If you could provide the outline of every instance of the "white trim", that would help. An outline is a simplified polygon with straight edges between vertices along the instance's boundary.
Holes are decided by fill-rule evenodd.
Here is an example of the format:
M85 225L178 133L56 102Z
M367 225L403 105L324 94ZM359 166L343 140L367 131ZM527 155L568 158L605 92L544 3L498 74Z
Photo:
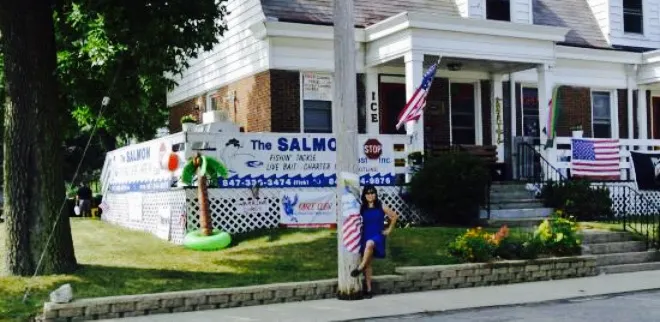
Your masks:
M557 45L555 49L557 59L587 60L590 61L599 61L611 63L636 64L640 64L645 54L612 50L584 48L565 46L561 46Z
M603 93L607 93L609 97L610 104L609 108L610 116L610 138L619 138L618 122L615 122L615 116L618 120L618 102L614 101L616 98L616 90L609 89L595 88L590 88L590 102L591 112L590 121L591 133L592 137L595 137L594 130L594 107L593 94L594 92ZM615 104L617 107L616 109L614 108Z
M397 84L405 84L405 75L400 76L390 75L385 75L379 74L380 78L380 83Z
M304 96L303 89L304 91L303 79L304 75L303 77L304 72L303 71L299 71L299 102L300 106L299 110L300 116L300 133L305 133L304 130Z
M510 37L537 40L543 40L557 42L561 42L565 41L565 36L570 29L562 27L536 25L530 24L521 29L520 24L508 22L491 20L471 19L434 14L414 12L403 12L365 28L365 37L366 41L373 41L384 37L408 28L415 28L432 30L451 31L455 32Z
M262 40L266 38L275 37L283 37L322 40L334 40L334 34L332 26L315 25L311 24L271 21L261 21L253 24L248 28L256 39ZM355 28L355 42L365 42L365 29L361 28Z

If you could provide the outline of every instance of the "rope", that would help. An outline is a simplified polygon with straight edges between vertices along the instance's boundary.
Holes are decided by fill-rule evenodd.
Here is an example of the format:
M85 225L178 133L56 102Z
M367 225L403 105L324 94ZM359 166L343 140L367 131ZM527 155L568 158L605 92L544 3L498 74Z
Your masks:
M101 103L101 107L99 111L95 122L93 126L79 162L73 176L71 182L74 183L77 178L84 159L91 144L91 141L97 131L98 125L103 114L110 101L110 96L113 91L121 69L121 62L120 62L106 96L104 96ZM36 277L38 273L53 235L62 214L63 209L66 204L67 196L65 196L60 208L55 222L54 223L45 245L42 251L34 273L32 279ZM25 303L32 288L28 283L23 297L22 302Z

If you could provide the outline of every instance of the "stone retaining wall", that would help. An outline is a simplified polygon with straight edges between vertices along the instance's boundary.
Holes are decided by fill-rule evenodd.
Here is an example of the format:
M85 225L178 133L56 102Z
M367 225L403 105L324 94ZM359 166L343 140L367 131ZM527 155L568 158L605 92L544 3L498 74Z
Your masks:
M315 281L274 284L233 288L200 290L177 292L83 299L64 304L45 303L41 321L74 321L128 317L163 313L182 312L277 303L335 298L337 287L336 279ZM506 284L534 281L592 276L597 274L595 257L591 256L541 259L533 261L506 261L489 263L410 267L401 267L396 269L397 275L375 276L373 286L375 294L385 294Z

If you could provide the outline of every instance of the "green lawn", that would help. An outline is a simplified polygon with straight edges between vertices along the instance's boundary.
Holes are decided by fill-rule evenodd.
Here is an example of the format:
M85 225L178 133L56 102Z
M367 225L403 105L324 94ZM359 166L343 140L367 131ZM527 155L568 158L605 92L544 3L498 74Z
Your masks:
M95 220L85 219L71 219L76 255L81 267L74 275L39 277L35 279L12 277L0 277L0 320L25 318L39 311L49 292L64 283L72 283L75 298L147 293L205 288L217 288L294 281L312 280L336 277L336 258L337 246L336 235L333 231L318 229L307 230L281 229L253 233L236 237L233 247L218 252L201 252L191 251L161 240L148 233L131 231ZM451 264L456 262L446 252L447 246L456 236L465 232L465 228L401 228L394 231L387 244L388 258L375 263L375 273L379 275L393 273L396 266ZM21 303L23 292L29 282L34 290L27 306ZM0 257L4 258L4 226L0 224ZM0 260L0 271L4 271L4 260Z

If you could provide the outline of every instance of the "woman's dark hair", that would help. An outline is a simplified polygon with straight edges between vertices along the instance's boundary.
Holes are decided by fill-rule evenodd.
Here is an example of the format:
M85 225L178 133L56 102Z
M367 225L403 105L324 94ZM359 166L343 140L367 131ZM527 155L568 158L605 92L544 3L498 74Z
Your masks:
M376 194L376 199L374 203L374 208L382 208L382 204L378 196L378 193L376 188L372 185L365 185L362 192L361 199L361 204L360 213L363 214L368 208L368 203L366 199L366 194L372 192Z

